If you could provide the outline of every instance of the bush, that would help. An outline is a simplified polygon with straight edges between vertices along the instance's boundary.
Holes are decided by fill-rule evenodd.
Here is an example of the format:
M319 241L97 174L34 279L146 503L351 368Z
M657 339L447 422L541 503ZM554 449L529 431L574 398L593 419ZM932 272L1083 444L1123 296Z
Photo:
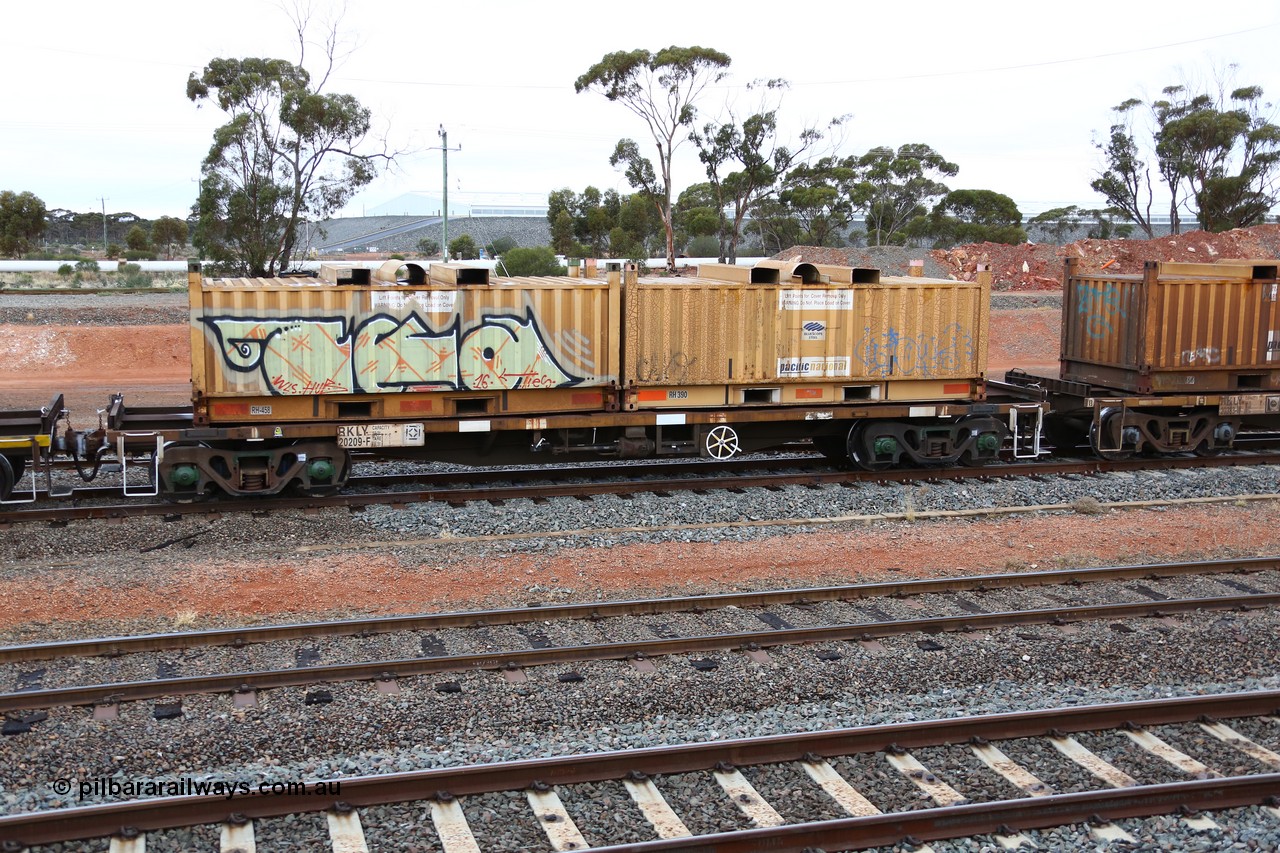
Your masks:
M152 251L140 250L131 250L124 252L124 257L126 261L150 260L156 260L156 253Z
M80 272L98 272L100 269L99 265L96 260L88 259L79 260L75 265L75 269Z
M71 264L64 263L58 267L57 273L59 276L66 277L70 276L75 271Z
M118 258L122 250L119 244L111 243L107 246L106 255L106 259L114 259Z
M705 235L692 238L686 246L686 252L689 257L698 258L714 258L719 256L720 248L719 240L715 236Z
M552 248L548 246L525 248L512 248L503 255L498 269L510 276L550 276L566 274L566 269L560 265Z
M398 253L394 253L389 256L390 259L401 260L405 260L405 255Z
M136 274L141 272L141 267L137 264L126 263L120 266L119 272L125 274Z

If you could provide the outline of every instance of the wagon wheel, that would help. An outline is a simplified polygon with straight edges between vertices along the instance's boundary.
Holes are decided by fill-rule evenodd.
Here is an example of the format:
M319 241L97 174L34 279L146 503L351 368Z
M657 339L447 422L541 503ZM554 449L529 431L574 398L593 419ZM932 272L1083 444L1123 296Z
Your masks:
M12 492L13 487L17 480L14 475L14 471L7 456L0 455L0 500L7 500Z
M853 426L850 432L847 444L848 448L848 458L854 465L867 471L882 471L891 468L894 464L893 460L877 460L872 448L868 446L867 437L868 430L866 425L860 425Z
M734 429L726 425L716 425L705 435L704 446L707 455L718 460L727 460L740 452L740 444L738 435Z
M26 456L7 456L5 458L10 467L12 477L12 481L14 485L21 480L26 469Z

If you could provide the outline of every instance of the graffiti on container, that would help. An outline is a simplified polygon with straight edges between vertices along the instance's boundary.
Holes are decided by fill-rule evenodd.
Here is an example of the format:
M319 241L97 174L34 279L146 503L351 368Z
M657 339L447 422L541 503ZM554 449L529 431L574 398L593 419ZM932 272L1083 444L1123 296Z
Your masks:
M698 360L696 356L690 357L681 351L670 353L665 362L649 357L642 357L637 367L637 380L643 382L662 382L681 383L695 381L699 378L691 373Z
M1221 353L1220 349L1211 347L1204 347L1181 352L1182 364L1195 364L1212 365L1221 363Z
M278 318L204 317L223 368L241 374L254 374L270 393L284 395L568 387L583 381L563 368L549 351L531 311L524 318L491 314L465 330L456 318L444 329L435 329L414 311L402 319L382 313L365 318Z
M855 356L865 365L867 375L898 376L927 376L951 374L966 369L972 358L972 337L960 324L950 324L937 335L921 334L915 336L901 335L893 327L880 334L868 328L855 347Z
M1116 331L1115 323L1127 316L1121 301L1121 292L1115 283L1096 285L1081 281L1076 284L1077 309L1076 314L1084 316L1084 333L1093 338L1103 338L1112 335Z

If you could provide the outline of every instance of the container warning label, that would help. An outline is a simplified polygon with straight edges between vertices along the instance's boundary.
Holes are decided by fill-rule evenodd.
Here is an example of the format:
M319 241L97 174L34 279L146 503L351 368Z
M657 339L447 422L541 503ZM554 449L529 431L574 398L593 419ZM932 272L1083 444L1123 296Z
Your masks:
M400 310L412 303L423 311L432 312L452 312L455 308L457 297L457 291L392 291L379 290L371 292L371 308L375 310Z
M791 358L778 359L777 372L779 378L796 377L841 377L850 375L850 358L841 356L835 357Z
M853 290L784 289L779 291L779 310L831 310L844 311L853 309Z

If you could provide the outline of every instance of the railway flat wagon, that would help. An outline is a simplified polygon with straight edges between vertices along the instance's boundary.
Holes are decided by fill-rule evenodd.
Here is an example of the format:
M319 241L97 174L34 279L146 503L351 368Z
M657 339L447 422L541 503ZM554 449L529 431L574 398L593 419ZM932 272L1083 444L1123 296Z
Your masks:
M1212 264L1148 262L1141 276L1080 272L1074 258L1064 264L1064 299L1060 377L1037 377L1016 370L1005 377L1010 383L1042 390L1054 414L1045 430L1053 443L1066 446L1085 434L1095 452L1106 458L1122 458L1138 452L1165 453L1187 451L1210 455L1231 448L1240 430L1250 427L1275 428L1280 422L1280 296L1276 261L1227 261Z
M878 270L770 260L750 268L716 264L700 266L696 279L629 279L624 294L623 372L625 411L682 411L660 417L659 447L689 439L713 455L725 446L759 450L785 436L810 438L826 455L874 469L909 461L917 463L991 460L1019 429L1017 411L985 401L985 377L990 275L972 283L908 277L882 278Z
M485 436L539 425L534 416L549 413L586 415L617 408L619 282L554 278L490 279L489 270L437 263L426 270L410 263L407 280L396 280L397 261L374 278L367 271L327 267L320 278L204 279L195 267L190 276L194 428L164 450L163 474L170 490L203 493L212 485L231 493L271 493L292 482L307 492L325 492L345 482L351 449L449 452Z

